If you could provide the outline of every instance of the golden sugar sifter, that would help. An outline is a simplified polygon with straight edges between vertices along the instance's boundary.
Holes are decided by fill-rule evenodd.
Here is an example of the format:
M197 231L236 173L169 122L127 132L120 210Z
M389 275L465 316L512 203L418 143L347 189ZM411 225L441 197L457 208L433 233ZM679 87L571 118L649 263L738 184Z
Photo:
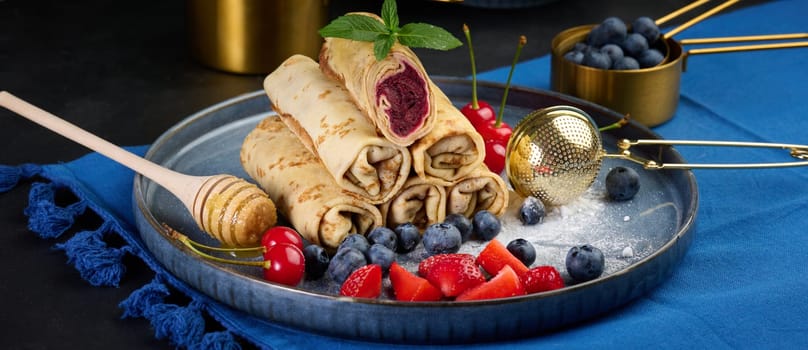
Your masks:
M591 186L600 171L603 158L620 158L641 164L646 170L675 169L717 169L740 168L764 168L808 166L808 145L771 143L716 141L660 140L649 139L633 140L620 140L617 145L619 153L609 154L603 149L600 133L591 117L583 111L571 106L559 105L533 111L522 119L514 129L506 150L506 167L507 175L515 191L524 196L533 195L549 205L563 205L577 198ZM664 163L639 157L631 153L630 147L646 145L669 146L680 145L693 146L777 148L787 150L790 156L798 160L789 162L700 164Z

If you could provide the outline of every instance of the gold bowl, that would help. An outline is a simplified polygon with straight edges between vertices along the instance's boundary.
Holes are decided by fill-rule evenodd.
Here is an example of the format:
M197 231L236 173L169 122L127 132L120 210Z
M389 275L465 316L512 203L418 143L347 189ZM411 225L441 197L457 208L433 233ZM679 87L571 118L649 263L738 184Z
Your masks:
M576 64L567 60L563 57L576 43L584 41L587 35L595 25L584 25L562 31L552 40L551 67L551 90L585 99L624 114L628 114L631 118L646 126L656 126L669 120L674 114L678 104L681 75L683 71L683 53L682 46L672 39L665 39L666 58L661 65L635 70L605 70Z

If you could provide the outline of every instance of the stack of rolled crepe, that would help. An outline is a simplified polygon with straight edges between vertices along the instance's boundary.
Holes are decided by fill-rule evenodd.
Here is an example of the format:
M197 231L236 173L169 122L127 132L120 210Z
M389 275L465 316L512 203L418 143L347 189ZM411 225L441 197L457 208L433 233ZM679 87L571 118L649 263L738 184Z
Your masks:
M421 136L411 140L408 147L403 146L385 135L356 99L356 84L345 84L330 77L322 62L318 64L308 57L296 55L289 58L265 79L264 88L278 117L273 116L264 121L245 140L242 150L242 163L248 174L255 179L277 204L279 210L306 239L334 249L349 233L365 233L377 226L393 227L410 221L422 229L434 223L443 221L447 213L459 213L469 217L479 210L488 210L499 216L506 210L508 191L500 176L489 171L483 163L484 147L482 138L443 92L427 78L415 55L411 57L435 98L429 108L435 112L434 125ZM362 50L373 58L372 45Z

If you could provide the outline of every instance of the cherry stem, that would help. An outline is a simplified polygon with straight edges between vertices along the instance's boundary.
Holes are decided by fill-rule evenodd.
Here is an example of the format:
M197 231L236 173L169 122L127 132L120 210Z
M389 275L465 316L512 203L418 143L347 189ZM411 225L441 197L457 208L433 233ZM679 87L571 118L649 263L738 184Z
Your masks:
M463 24L463 31L468 44L470 57L472 76L472 99L471 103L472 105L472 109L476 110L480 108L479 105L477 95L477 87L476 66L474 52L471 39L470 30L467 24Z
M271 262L266 260L262 261L246 261L226 259L210 255L200 250L199 248L212 250L213 251L235 251L233 250L245 251L241 249L249 249L256 250L256 248L235 248L228 250L224 250L227 248L220 248L208 246L194 241L185 235L171 228L170 233L172 237L180 242L196 254L205 259L217 262L232 264L237 265L262 267L263 268L267 268L271 266Z
M523 35L519 37L519 41L515 55L512 63L510 69L507 79L505 88L502 99L497 116L494 126L495 128L499 128L501 126L506 102L514 70L517 63L523 47L526 45L527 41L526 37Z
M620 128L625 125L629 123L630 116L631 115L627 114L626 115L616 122L602 127L598 129L600 133L601 132Z

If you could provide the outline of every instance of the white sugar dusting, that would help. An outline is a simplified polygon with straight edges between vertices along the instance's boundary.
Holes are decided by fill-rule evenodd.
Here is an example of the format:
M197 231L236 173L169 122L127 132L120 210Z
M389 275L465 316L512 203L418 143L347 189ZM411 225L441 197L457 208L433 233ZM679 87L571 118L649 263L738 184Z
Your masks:
M676 230L680 219L679 209L660 192L642 192L637 196L644 197L621 202L610 201L601 181L596 181L587 191L574 201L563 206L547 207L543 221L535 225L524 225L519 218L519 210L524 198L511 190L508 209L501 219L502 229L496 239L504 245L517 238L527 239L536 248L537 260L530 266L550 265L555 267L567 281L571 281L565 269L566 254L571 247L586 244L599 248L605 255L604 276L618 272L645 258L665 244ZM420 243L415 250L407 254L399 254L396 261L411 272L416 272L420 261L429 256ZM316 281L305 281L303 288L334 294L338 293L339 285L326 277ZM488 243L488 241L472 240L462 244L459 252L477 256ZM648 203L653 203L653 207L648 207Z
M617 204L609 200L602 186L593 186L579 198L566 205L546 208L546 215L541 223L534 225L524 225L519 218L519 209L525 198L513 192L510 193L510 199L507 212L501 218L502 230L496 239L504 245L517 238L523 238L532 243L536 249L537 255L536 261L531 267L546 265L554 266L566 277L565 258L570 248L578 245L589 244L598 248L604 253L606 264L604 275L614 273L643 258L654 250L656 245L643 238L636 228L628 227L630 215L615 215L614 210L618 207L622 210L631 210L633 206L630 201ZM427 255L421 244L413 253L399 256L399 262L411 271L417 271L417 264ZM473 240L464 243L459 252L476 255L486 246L486 241Z

